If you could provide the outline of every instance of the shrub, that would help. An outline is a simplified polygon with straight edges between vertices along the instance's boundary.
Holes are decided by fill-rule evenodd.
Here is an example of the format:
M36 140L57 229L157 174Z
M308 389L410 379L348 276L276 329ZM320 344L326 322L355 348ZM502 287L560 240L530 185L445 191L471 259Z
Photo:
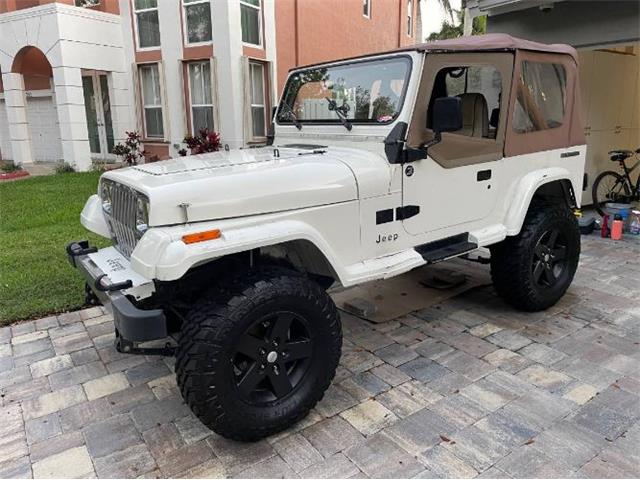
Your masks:
M183 141L192 154L198 154L219 151L221 146L220 133L209 131L205 128L200 130L197 136L188 135L184 137ZM187 156L187 149L181 149L178 153L182 156Z
M0 162L0 170L1 170L6 173L10 173L23 170L20 164L16 164L10 161L3 161L5 162Z
M124 143L120 143L114 146L112 153L121 157L123 162L129 165L136 165L139 160L143 160L146 152L141 149L141 143L140 139L141 137L139 133L134 131L131 132L127 131L126 134L127 137Z
M75 172L75 168L70 164L66 162L61 162L57 164L55 169L56 173L60 174L69 173L73 173Z

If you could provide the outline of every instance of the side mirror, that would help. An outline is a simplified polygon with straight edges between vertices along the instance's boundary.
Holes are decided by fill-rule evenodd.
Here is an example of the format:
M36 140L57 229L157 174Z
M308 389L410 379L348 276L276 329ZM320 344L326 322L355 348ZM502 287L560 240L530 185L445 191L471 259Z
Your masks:
M437 136L443 132L448 132L460 130L463 125L461 99L458 97L447 96L436 99L433 106L432 129Z

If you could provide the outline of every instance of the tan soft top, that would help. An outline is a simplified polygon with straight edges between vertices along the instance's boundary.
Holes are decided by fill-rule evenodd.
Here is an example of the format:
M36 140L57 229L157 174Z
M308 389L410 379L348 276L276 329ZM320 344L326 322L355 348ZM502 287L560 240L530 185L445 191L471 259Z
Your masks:
M576 60L577 58L577 52L573 47L563 44L545 44L518 38L506 34L498 33L481 35L461 37L424 43L398 49L398 51L403 51L414 50L432 52L463 51L475 51L484 50L488 51L511 50L523 50L550 53L554 53L570 55Z
M289 72L332 63L339 63L388 53L412 51L439 52L507 51L513 51L517 50L561 54L571 56L577 65L578 52L572 47L564 44L545 44L523 39L500 33L480 35L467 36L444 40L440 40L407 46L384 52L371 52L366 54L316 63L292 67Z

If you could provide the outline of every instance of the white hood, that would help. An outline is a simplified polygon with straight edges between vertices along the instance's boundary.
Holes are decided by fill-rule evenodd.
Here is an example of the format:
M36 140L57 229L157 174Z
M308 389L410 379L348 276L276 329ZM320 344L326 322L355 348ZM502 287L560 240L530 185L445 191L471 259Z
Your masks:
M185 223L185 212L181 204L187 204L188 221L200 221L269 213L356 200L358 196L356 179L348 166L326 150L316 151L288 148L279 148L279 156L274 155L274 148L269 148L234 150L184 157L132 167L105 173L104 177L128 185L148 196L150 203L150 226Z

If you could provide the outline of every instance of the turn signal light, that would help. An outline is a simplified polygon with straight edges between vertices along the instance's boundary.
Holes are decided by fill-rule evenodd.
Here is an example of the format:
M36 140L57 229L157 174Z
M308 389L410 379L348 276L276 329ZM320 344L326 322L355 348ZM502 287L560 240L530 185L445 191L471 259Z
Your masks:
M195 243L217 239L221 237L221 231L217 229L213 229L215 230L211 230L190 234L182 236L182 241L186 244L190 244Z

